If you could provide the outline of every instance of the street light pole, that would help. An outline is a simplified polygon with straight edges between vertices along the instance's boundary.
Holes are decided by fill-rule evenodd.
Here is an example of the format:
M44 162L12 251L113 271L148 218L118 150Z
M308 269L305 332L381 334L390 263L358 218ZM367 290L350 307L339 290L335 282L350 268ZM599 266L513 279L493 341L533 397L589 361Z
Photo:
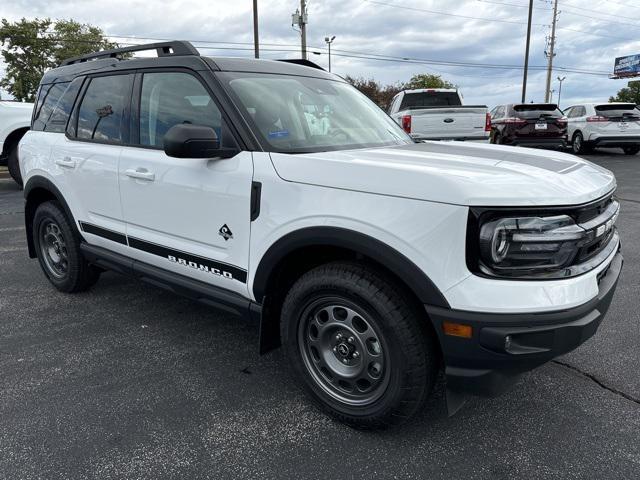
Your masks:
M531 32L532 18L533 4L533 0L530 0L529 4L528 19L525 56L524 65L523 83L522 86L522 95L521 102L525 104L526 98L526 92L527 82L528 68L529 56L530 44Z
M335 35L331 37L327 36L325 38L325 42L327 43L328 47L328 69L330 73L331 71L331 45L334 40L335 40L336 36Z
M559 109L560 108L560 104L562 88L562 83L566 78L566 76L562 77L558 76L557 79L559 81L559 85L558 102L557 101Z

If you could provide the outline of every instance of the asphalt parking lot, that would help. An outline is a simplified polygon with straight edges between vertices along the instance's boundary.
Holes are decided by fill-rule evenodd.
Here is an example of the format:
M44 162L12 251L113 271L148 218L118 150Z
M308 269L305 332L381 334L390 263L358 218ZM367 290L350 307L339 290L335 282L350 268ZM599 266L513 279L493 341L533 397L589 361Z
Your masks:
M574 352L524 376L512 391L497 399L472 399L455 417L447 418L442 394L436 395L423 415L410 425L382 433L359 432L332 421L311 406L286 374L286 361L278 351L261 357L257 353L257 327L201 305L108 272L90 292L71 296L58 293L45 279L36 260L28 259L24 235L22 194L10 179L0 181L0 478L17 479L302 478L427 478L431 479L576 478L637 479L640 473L640 290L640 156L630 157L614 152L587 156L617 174L622 211L619 222L625 257L625 267L609 315L594 338Z

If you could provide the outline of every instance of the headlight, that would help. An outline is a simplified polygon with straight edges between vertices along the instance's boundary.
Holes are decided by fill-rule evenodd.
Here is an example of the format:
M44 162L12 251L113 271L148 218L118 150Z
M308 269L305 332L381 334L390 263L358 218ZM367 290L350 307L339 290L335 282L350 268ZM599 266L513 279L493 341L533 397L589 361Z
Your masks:
M615 222L618 216L619 204L613 200L600 214L586 222L578 224L571 215L564 214L531 216L519 215L496 217L496 213L482 216L476 219L475 235L469 237L470 242L474 241L472 237L476 235L477 247L469 249L473 258L469 261L470 267L488 276L514 278L560 278L583 273L588 260L590 269L594 267L599 255L605 255L605 249L617 235L615 231Z

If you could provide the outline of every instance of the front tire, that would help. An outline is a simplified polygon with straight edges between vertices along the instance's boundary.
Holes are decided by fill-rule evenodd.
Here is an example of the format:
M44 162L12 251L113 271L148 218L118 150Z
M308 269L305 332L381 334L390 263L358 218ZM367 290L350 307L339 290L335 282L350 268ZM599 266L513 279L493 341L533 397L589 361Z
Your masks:
M8 156L7 165L8 170L10 175L18 185L22 188L23 186L23 181L20 170L19 166L18 151L18 147L17 143L12 146Z
M290 290L283 304L281 323L281 337L294 374L303 386L306 392L321 409L344 423L357 428L376 429L403 423L413 416L424 404L434 385L439 363L435 336L419 306L400 288L383 274L358 264L338 262L320 266L303 275Z
M52 200L41 204L35 212L32 229L34 244L39 262L44 273L49 280L58 290L68 293L80 292L86 290L96 283L101 271L86 262L80 248L80 238L73 230L71 224L60 205Z
M640 151L640 146L630 146L628 147L624 147L623 150L625 155L635 155L639 153Z

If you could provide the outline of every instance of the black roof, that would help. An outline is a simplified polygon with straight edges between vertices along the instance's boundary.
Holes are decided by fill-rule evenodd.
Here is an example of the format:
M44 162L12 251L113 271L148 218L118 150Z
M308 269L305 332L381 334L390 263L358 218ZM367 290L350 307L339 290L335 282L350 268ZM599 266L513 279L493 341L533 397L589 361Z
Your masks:
M157 67L184 67L199 71L211 70L215 71L252 72L297 75L337 80L342 80L338 76L328 73L316 64L307 60L275 60L223 57L206 57L200 56L196 49L188 42L182 42L176 41L150 44L98 52L68 59L62 62L61 66L46 72L41 80L41 84L47 84L71 80L80 75L94 73L110 72ZM148 51L156 50L158 57L121 58L122 55L140 51Z

